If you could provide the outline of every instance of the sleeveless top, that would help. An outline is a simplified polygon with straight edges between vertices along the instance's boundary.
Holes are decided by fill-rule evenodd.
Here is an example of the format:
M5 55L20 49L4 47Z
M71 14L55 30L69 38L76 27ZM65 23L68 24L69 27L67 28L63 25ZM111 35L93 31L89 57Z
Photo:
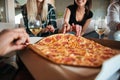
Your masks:
M72 23L82 25L80 26L84 26L85 23L87 19L89 19L93 17L93 15L92 11L90 11L87 13L85 9L85 13L83 19L81 21L77 21L76 18L76 10L74 6L75 5L71 5L66 8L70 9L71 13L69 21L69 24L72 25Z

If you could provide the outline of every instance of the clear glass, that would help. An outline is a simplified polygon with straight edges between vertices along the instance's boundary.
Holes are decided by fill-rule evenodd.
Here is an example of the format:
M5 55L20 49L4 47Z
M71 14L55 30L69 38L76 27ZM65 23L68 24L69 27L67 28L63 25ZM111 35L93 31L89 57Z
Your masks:
M41 20L37 19L35 20L29 21L28 23L28 27L31 32L36 36L38 36L36 35L42 31L42 24Z
M97 21L94 26L95 30L99 36L99 39L103 38L101 37L103 33L104 35L104 33L106 29L106 27L105 20L100 19L99 21L98 19L98 23Z

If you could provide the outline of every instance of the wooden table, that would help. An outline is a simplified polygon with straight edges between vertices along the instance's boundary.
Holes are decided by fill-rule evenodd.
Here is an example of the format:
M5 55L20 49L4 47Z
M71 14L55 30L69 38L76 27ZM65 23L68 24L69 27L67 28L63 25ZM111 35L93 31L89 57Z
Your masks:
M94 80L96 76L97 76L101 69L102 68L96 68L80 67L74 67L62 65L58 65L51 62L45 59L38 55L34 52L31 50L27 48L27 49L24 50L19 52L18 56L20 60L28 70L31 74L35 80ZM93 40L99 43L105 45L103 46L108 46L112 48L119 49L120 49L120 42L118 41L107 40L91 38Z

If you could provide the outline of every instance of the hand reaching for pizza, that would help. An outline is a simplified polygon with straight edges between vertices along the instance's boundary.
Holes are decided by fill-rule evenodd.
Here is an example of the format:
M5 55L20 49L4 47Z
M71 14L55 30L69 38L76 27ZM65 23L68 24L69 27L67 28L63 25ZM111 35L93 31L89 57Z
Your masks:
M81 32L82 28L81 26L76 24L76 26L73 22L72 27L72 31L76 32L76 36L81 36Z
M76 32L75 36L76 35L77 36L81 36L81 32L82 28L80 25L75 25L73 22L72 27L69 23L65 23L63 24L62 33L64 33L72 31Z
M62 33L70 32L71 31L71 27L69 23L65 23L63 24Z

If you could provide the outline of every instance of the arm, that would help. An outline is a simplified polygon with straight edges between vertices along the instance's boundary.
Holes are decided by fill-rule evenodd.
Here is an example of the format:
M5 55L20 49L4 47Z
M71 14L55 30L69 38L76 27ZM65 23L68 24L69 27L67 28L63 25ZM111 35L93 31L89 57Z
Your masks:
M91 18L87 20L86 21L82 29L81 34L82 35L84 35L84 33L88 27L89 23L90 25L91 19Z
M50 12L51 11L49 14L49 20L48 25L51 25L55 28L57 28L56 21L56 14L54 8L51 8Z
M62 28L60 32L65 33L70 30L70 26L69 21L71 12L70 11L67 7L64 14L64 22Z
M71 13L69 9L67 7L64 14L64 23L69 23L70 15Z
M53 32L55 31L55 28L57 28L56 18L56 14L54 9L51 5L51 7L49 11L49 15L47 16L49 16L49 20L48 24L46 28L48 28L46 30Z
M117 27L120 26L120 18L119 20L120 16L119 18L120 14L119 11L120 7L119 9L120 6L113 4L111 4L108 8L108 12L107 17L108 27L109 25L110 29L115 31L119 28Z

